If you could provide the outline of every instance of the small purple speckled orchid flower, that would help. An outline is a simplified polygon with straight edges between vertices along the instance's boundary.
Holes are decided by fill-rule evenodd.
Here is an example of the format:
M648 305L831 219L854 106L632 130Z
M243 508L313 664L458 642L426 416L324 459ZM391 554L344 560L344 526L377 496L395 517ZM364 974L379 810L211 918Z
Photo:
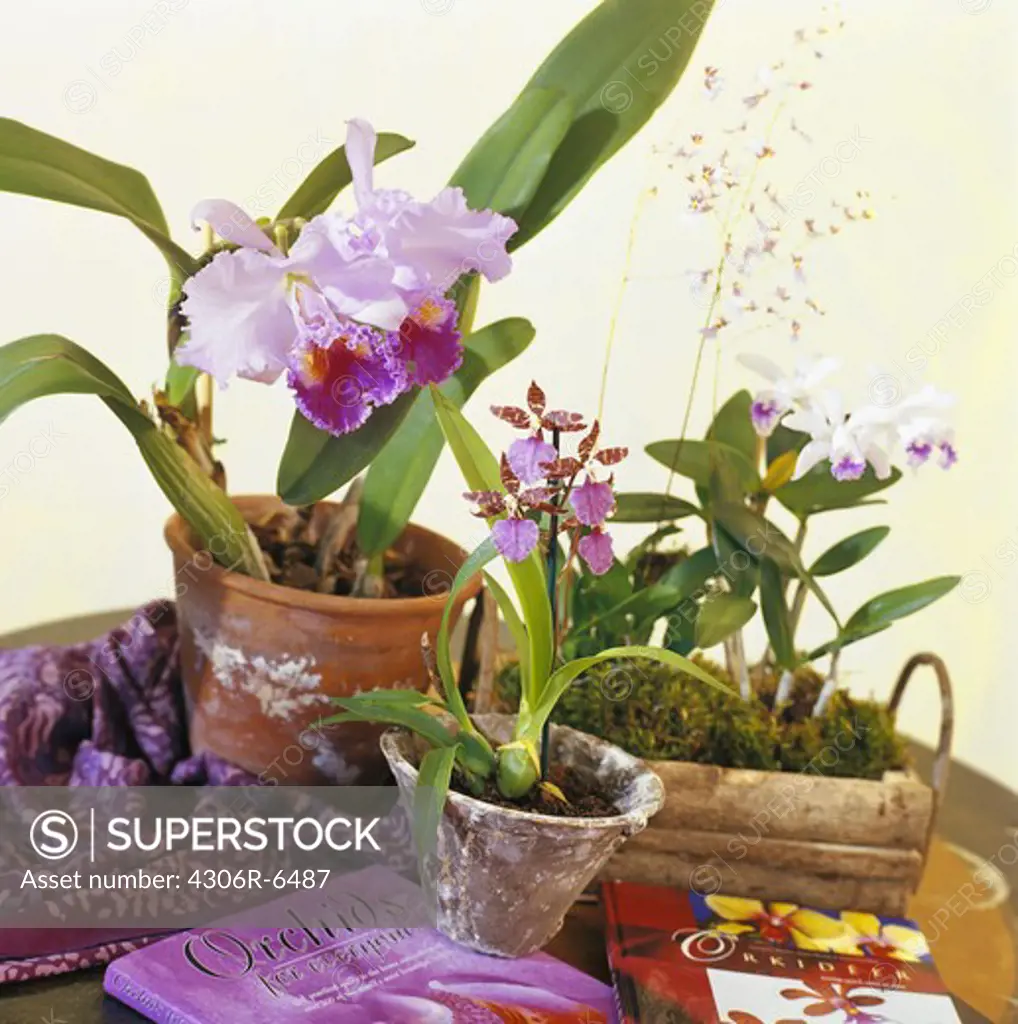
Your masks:
M546 409L546 396L542 389L532 382L527 392L527 409L516 406L493 406L491 410L497 417L517 429L528 431L530 436L512 443L507 452L508 461L514 472L522 482L530 484L537 482L545 477L545 465L557 459L558 453L553 445L546 441L544 431L557 430L561 433L583 431L586 427L581 414Z
M751 407L752 422L757 434L763 437L770 436L781 420L798 405L808 404L820 383L840 366L840 361L831 357L799 360L793 374L788 375L775 363L765 356L749 353L742 353L737 357L743 365L771 382L771 387L759 391L754 397Z
M599 479L600 472L622 461L629 454L626 448L598 448L600 428L596 421L578 444L576 455L562 456L553 445L545 441L543 431L550 430L558 435L586 430L581 414L547 410L546 396L536 383L532 383L527 394L527 409L515 406L492 406L492 413L515 428L532 432L528 438L515 442L501 459L501 481L505 491L470 492L465 496L474 503L474 514L484 518L504 517L493 523L492 538L499 553L509 561L520 562L534 550L540 539L540 527L528 513L542 512L556 518L564 530L573 534L572 554L579 553L595 575L610 570L614 560L612 540L604 525L617 507L612 478Z
M505 244L517 228L512 220L494 212L470 210L461 189L447 188L426 204L401 191L373 188L374 129L362 120L349 121L346 147L358 210L352 220L332 211L305 223L287 252L285 233L272 237L240 208L224 200L208 200L195 207L192 220L207 222L218 237L236 247L219 253L184 284L181 311L187 322L187 336L175 354L178 362L207 372L223 387L234 375L271 384L285 371L300 411L319 428L340 436L363 425L376 407L388 404L409 388L443 382L462 365L463 352L455 305L444 295L462 274L475 270L494 282L512 269Z
M505 491L483 491L467 492L464 496L474 504L473 514L479 517L489 519L502 515L492 526L492 538L499 553L510 562L519 562L525 559L537 545L540 535L538 523L526 516L529 510L543 511L553 515L558 513L558 508L549 503L554 491L548 487L522 488L520 479L513 471L504 453L500 465L500 478Z

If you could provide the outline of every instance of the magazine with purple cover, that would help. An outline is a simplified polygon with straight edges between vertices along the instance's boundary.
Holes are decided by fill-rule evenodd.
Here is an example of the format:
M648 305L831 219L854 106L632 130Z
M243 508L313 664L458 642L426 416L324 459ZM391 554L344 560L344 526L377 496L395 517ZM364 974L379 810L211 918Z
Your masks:
M178 934L117 960L105 973L104 988L111 995L159 1024L234 1024L239 1020L310 1024L498 1024L502 1022L553 1024L615 1024L612 988L542 953L519 961L496 958L467 951L431 929L400 927L413 918L410 902L421 899L418 888L380 867L347 876L325 889L277 900L278 924L272 928L246 926L240 918L228 924Z

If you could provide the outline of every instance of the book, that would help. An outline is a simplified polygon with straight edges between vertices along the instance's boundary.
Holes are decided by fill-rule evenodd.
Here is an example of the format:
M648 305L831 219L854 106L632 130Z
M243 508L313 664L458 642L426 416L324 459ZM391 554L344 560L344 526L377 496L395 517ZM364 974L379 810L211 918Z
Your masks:
M117 960L105 971L104 990L158 1024L234 1024L238 1021L271 1021L275 1024L492 1024L615 1024L612 988L543 953L517 961L490 957L461 948L431 928L401 926L419 918L410 903L419 897L417 888L383 868L372 868L342 878L327 889L277 900L257 912L258 928L250 911L223 925L179 933ZM382 894L368 900L365 893Z
M609 956L621 1024L901 1024L961 1024L961 1020L933 964L928 944L913 921L858 912L832 913L785 902L768 902L722 895L705 895L662 887L615 882L603 885Z

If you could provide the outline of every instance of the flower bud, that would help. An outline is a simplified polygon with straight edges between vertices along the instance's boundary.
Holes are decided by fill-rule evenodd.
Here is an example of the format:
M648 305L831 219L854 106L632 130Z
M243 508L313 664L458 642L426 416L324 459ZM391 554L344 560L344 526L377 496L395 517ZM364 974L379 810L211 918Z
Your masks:
M501 747L496 752L497 769L496 780L499 792L508 799L520 799L535 785L539 776L539 768L532 746L528 749L522 742Z

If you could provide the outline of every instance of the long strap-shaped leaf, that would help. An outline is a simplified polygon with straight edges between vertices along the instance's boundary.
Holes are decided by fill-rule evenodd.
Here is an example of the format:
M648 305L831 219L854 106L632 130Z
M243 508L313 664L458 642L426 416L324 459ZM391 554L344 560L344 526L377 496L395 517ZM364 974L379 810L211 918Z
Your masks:
M33 399L59 393L86 393L98 395L131 433L155 479L176 510L189 523L210 553L224 566L249 575L267 580L264 564L250 529L227 495L205 475L183 449L171 440L140 410L127 388L111 370L81 347L59 335L38 335L24 338L0 348L0 422L18 408Z
M537 689L550 673L554 658L552 620L544 568L536 550L520 563L506 562L527 629L531 690L522 694L528 709L535 707ZM454 405L432 385L431 390L441 428L470 490L499 490L501 486L498 462L471 425Z
M516 205L507 208L517 216L522 229L511 242L515 248L537 235L569 204L595 172L637 132L674 88L686 68L714 0L604 0L562 40L545 60L513 104L471 150L452 179L456 184L463 184L473 205L484 204L504 194ZM507 185L519 173L507 153L522 150L532 144L548 167L535 189L531 178L516 192ZM568 108L572 120L563 134L561 121ZM525 205L520 197L530 191Z
M537 742L543 725L566 690L579 676L596 665L607 661L645 658L682 671L708 685L729 694L734 692L686 657L662 648L638 645L632 645L607 649L594 656L577 659L562 666L548 678L527 728L527 737Z
M503 620L513 639L520 667L521 685L521 694L532 694L531 672L529 662L529 642L526 627L516 607L508 593L493 576L486 572L484 574L485 584L496 602Z
M138 171L102 158L15 120L0 117L0 190L34 196L113 214L130 220L159 248L180 280L196 272L198 261L170 238L164 215L148 180Z
M442 430L435 416L433 401L429 390L423 390L415 399L411 410L398 429L374 459L366 475L357 530L358 545L367 556L383 551L399 537L410 518L433 472L444 445ZM532 324L524 318L509 318L489 325L470 335L465 341L463 365L452 378L440 386L441 393L458 407L463 407L484 380L526 350L536 333Z
M457 572L447 597L436 643L436 655L437 665L449 709L463 728L470 732L473 728L453 668L450 645L450 622L456 599L466 584L488 564L499 556L491 539L487 538L471 553Z
M458 751L456 746L440 748L436 747L426 753L421 762L414 798L414 814L413 829L418 853L421 860L421 875L426 879L432 877L426 869L426 858L436 855L438 831L450 784L452 772Z

